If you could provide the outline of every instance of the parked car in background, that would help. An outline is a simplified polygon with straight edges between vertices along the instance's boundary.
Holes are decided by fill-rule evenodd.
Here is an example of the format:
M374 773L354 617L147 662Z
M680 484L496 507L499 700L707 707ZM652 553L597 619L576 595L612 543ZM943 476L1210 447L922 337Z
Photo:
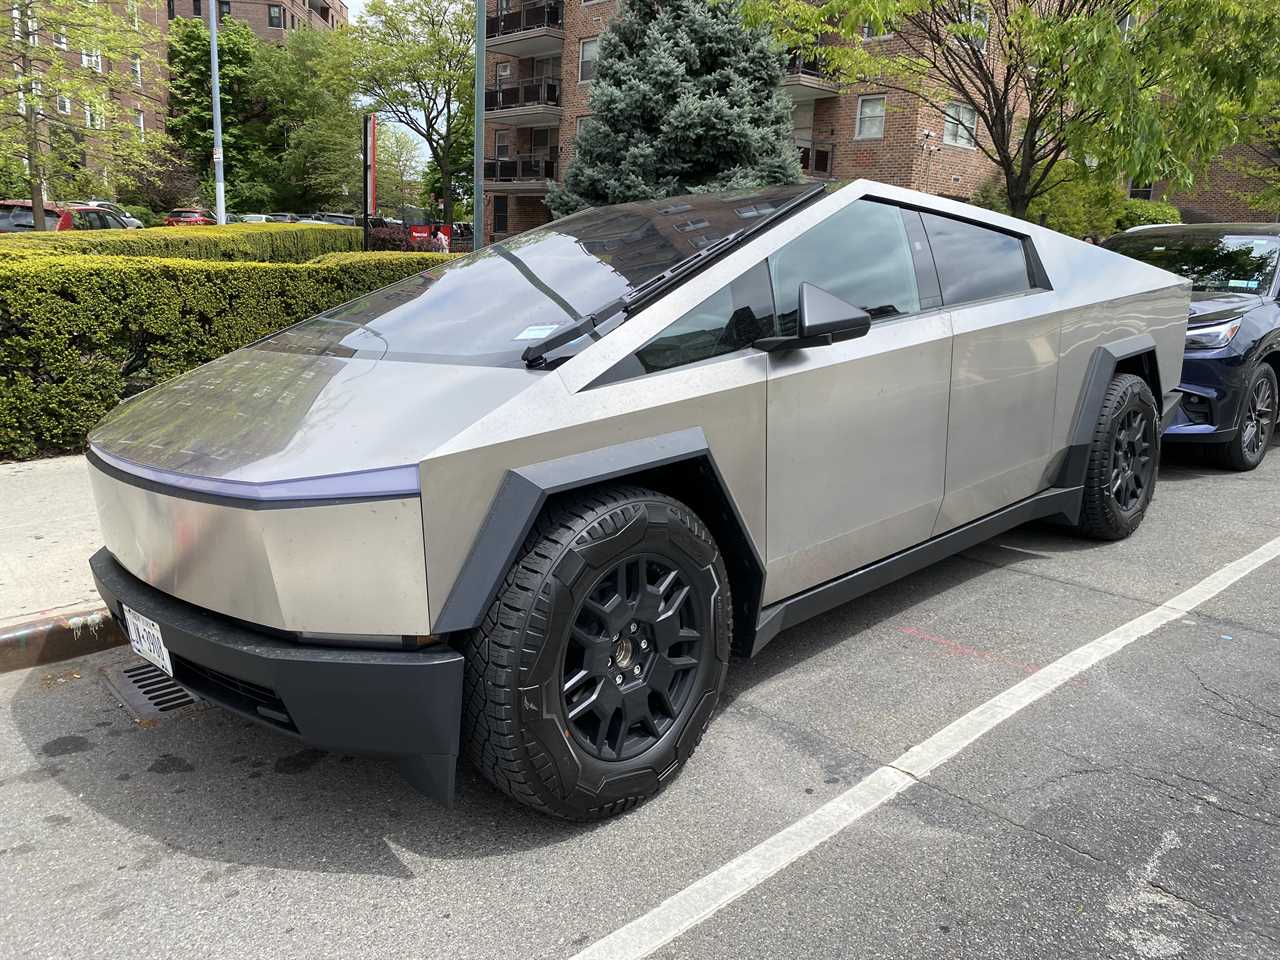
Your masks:
M1276 381L1280 371L1280 274L1280 224L1210 224L1145 226L1108 238L1104 247L1191 279L1193 291L1181 379L1182 405L1164 438L1171 442L1209 444L1221 465L1244 472L1260 465L1275 435L1280 394Z
M83 204L48 204L44 207L46 231L113 229L126 229L126 224L111 211ZM31 202L27 200L0 201L0 232L27 232L35 229Z
M252 223L264 223L270 221L270 217L265 214L244 214L239 217L241 222Z
M27 232L35 229L32 211L32 204L30 200L0 200L0 232ZM68 230L73 229L71 213L69 209L47 203L44 207L45 223L45 231Z
M352 226L356 226L356 218L354 214L350 214L333 212L322 212L311 214L312 219L336 225Z
M290 213L272 213L268 215L269 222L280 222L295 223L300 221L300 217L296 214Z
M72 201L73 204L95 207L110 212L122 221L125 227L132 229L138 229L144 226L143 222L129 214L122 206L113 202L102 200L89 200L87 201Z
M137 652L207 700L322 749L396 757L410 782L439 798L452 795L459 745L496 788L541 812L587 821L625 812L671 783L715 715L732 651L751 657L789 627L1026 521L1052 517L1095 539L1123 539L1139 527L1154 491L1161 429L1176 409L1190 286L1183 278L1021 220L934 196L860 180L828 194L820 185L790 185L592 208L370 293L172 379L117 407L89 435L89 472L106 545L90 561L102 598Z
M201 208L177 208L169 212L164 221L164 226L193 225L215 225L217 221L215 216L211 211Z
M318 215L313 215L305 217L299 218L296 222L303 224L314 225L322 225L327 222L321 219L320 219Z

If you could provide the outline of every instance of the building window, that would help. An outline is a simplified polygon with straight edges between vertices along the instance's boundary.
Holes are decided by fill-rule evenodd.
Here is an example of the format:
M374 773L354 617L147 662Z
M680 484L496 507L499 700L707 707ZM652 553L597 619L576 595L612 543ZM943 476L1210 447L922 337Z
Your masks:
M140 55L136 53L131 56L131 69L132 75L135 85L142 86L142 67Z
M291 29L296 29L297 25L297 21L296 14L291 13L290 16L291 25Z
M1117 25L1122 37L1128 38L1130 34L1137 25L1137 17L1132 13L1128 13L1119 18Z
M230 0L219 0L218 5L218 10L219 22L222 18L231 16L231 5Z
M546 159L553 158L558 152L559 144L558 140L559 132L559 127L551 127L547 128L534 128L531 132L531 146L535 155Z
M82 51L81 56L81 64L82 68L91 69L95 72L102 73L102 66L101 53L98 51Z
M887 26L879 27L869 23L864 23L859 29L860 36L865 40L873 40L889 36L891 33Z
M1130 184L1128 194L1131 199L1149 200L1153 200L1153 188L1151 182L1141 183L1131 181Z
M55 47L60 50L67 51L69 46L67 36L62 33L54 33L54 39Z
M85 126L92 129L103 129L103 123L102 116L87 105L84 109L85 121Z
M139 133L139 140L145 140L145 113L141 110L137 110L135 116L135 123Z
M884 131L885 110L886 98L882 95L877 96L865 96L859 98L856 130L855 135L856 139L883 139Z
M585 124L591 119L590 115L577 117L575 124L575 137L580 139L583 134L585 128Z
M975 30L975 35L968 36L962 39L979 52L985 52L989 35L989 10L984 6L978 3L971 3L961 22L980 29Z
M598 53L598 38L591 38L580 41L580 53L579 82L588 82L594 78Z
M504 234L508 232L508 197L497 193L493 198L493 213L492 232Z
M504 159L509 157L509 132L506 130L495 130L495 157L499 159Z
M175 0L167 0L167 16L170 21L176 18Z
M273 28L283 28L283 8L279 5L268 5L268 16L269 26Z
M197 18L202 18L202 0L193 0L193 15Z
M498 79L510 78L512 70L512 65L510 61L502 61L495 64L495 74Z
M945 144L972 148L976 148L976 110L972 105L954 102L948 106L944 115L943 141Z
M71 113L71 103L70 99L63 95L58 95L56 99L56 109L59 114L68 115Z

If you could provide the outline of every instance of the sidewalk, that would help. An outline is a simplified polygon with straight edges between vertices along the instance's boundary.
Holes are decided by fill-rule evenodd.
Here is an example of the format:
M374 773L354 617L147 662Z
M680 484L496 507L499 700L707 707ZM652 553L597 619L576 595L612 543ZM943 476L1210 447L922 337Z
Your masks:
M80 455L24 462L0 464L0 670L46 662L120 642L111 625L92 615L103 609L88 568L88 559L102 542L91 494L86 462Z

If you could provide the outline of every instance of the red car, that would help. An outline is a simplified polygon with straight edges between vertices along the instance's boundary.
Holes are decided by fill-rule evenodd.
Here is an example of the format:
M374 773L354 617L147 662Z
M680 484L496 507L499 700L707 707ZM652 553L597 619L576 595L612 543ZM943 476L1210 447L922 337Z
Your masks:
M188 225L213 225L217 223L215 215L207 209L193 208L179 208L170 211L163 222L167 226Z
M81 204L66 206L45 204L45 231L83 230L90 229L126 229L126 224L111 211ZM0 202L0 232L27 232L35 229L31 200L6 200Z

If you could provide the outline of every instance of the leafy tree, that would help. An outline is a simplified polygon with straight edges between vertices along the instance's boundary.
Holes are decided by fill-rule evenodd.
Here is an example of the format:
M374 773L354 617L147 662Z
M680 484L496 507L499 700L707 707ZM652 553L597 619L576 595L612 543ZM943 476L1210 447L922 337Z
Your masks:
M1264 82L1262 92L1252 114L1248 117L1242 139L1245 144L1243 157L1234 161L1233 167L1256 183L1256 191L1246 196L1251 205L1259 209L1280 215L1280 78L1271 77Z
M1280 23L1271 0L815 0L743 0L750 20L771 25L782 43L819 58L837 77L849 81L867 80L887 89L904 91L942 113L955 100L973 109L977 148L999 168L1011 212L1022 217L1036 198L1054 189L1062 179L1061 160L1088 158L1101 175L1190 185L1199 169L1239 136L1238 111L1251 109L1258 92L1258 78L1280 73ZM863 43L862 25L896 32L895 42Z
M474 126L469 123L460 127L457 135L452 141L450 166L455 173L450 179L450 192L452 196L454 217L465 220L471 216L474 196L474 178L465 174L474 162ZM422 191L416 202L425 209L433 210L441 208L444 190L440 169L433 160L428 159L422 174Z
M269 103L261 96L258 75L262 44L247 24L233 18L225 18L219 25L218 44L224 160L228 205L233 209L258 209L269 202L274 184L279 182L278 172L270 169L278 162L284 145L270 138L271 115ZM169 22L169 62L171 78L169 133L203 178L202 194L212 196L212 103L208 29L203 19L181 18Z
M390 124L380 124L378 128L377 145L377 198L379 207L396 210L417 203L422 194L422 161L419 154L419 138L400 127Z
M395 120L424 141L440 180L445 222L453 222L454 176L468 176L470 163L461 168L455 165L455 140L467 137L473 115L471 92L474 74L473 7L450 0L371 0L352 30L338 32L337 63L341 64L359 96L370 102L381 116Z
M785 61L766 30L745 27L735 1L709 5L705 0L629 0L601 38L590 100L591 118L583 126L562 186L553 186L546 203L560 215L586 206L668 196L696 191L799 181L801 172L792 132L790 100L780 90Z
M146 76L152 96L159 81L157 7L142 7L134 0L122 5L65 0L0 0L0 17L6 26L0 33L0 166L23 169L26 191L32 200L34 228L44 228L45 181L55 185L82 178L82 171L91 171L99 181L127 181L149 168L166 147L162 131L140 129L136 121L137 111L151 104L135 79L135 70Z
M1066 160L1060 162L1056 186L1034 199L1029 206L1025 219L1076 237L1104 237L1113 232L1124 208L1125 192L1117 181L1094 176L1086 167ZM1009 209L1003 178L997 178L985 185L973 198L973 202L985 207L1007 213Z

